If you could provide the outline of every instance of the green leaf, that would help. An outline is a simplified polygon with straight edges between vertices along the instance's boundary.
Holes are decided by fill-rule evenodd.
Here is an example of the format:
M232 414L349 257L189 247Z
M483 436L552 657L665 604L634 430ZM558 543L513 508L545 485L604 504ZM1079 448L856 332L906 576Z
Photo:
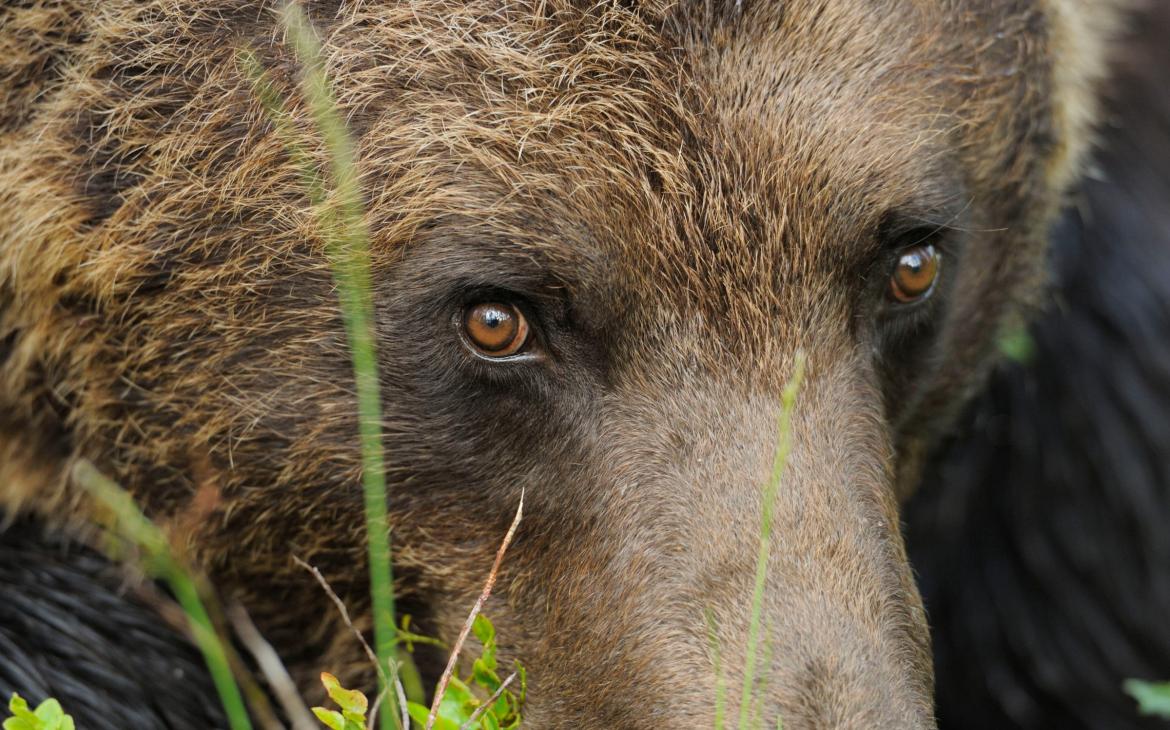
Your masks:
M358 722L364 722L368 705L368 701L364 694L357 690L348 690L342 687L335 676L324 671L321 675L321 681L326 689L329 696L344 712L359 716Z
M2 726L3 730L75 730L74 720L65 713L57 700L50 698L42 702L35 710L31 710L26 700L14 693L9 703L9 709L13 716L5 720Z
M40 704L35 711L35 715L42 725L47 730L57 730L62 723L64 718L64 713L58 701L54 699L50 698Z
M459 730L468 717L464 715L461 705L458 701L450 699L450 691L448 691L440 705L440 710L434 726L435 730ZM429 708L421 704L408 701L407 706L408 713L412 720L420 727L425 727L430 712Z
M425 727L429 714L429 708L417 702L408 701L407 706L409 717L420 726Z
M491 711L497 718L506 719L512 714L512 701L514 697L510 691L504 691L495 702Z
M452 719L441 714L436 719L434 726L433 726L435 730L459 730L462 726L463 722L457 719Z
M312 711L319 721L332 730L345 730L346 720L340 713L321 707L313 707Z
M461 706L475 700L475 698L470 687L459 678L453 675L450 679L445 693L441 705L449 702Z
M498 666L495 649L494 645L491 651L485 651L479 660L484 666L494 674Z
M457 677L452 676L439 707L439 717L450 724L456 730L469 720L471 715L479 704L477 699L469 687Z
M466 721L470 718L470 713L465 710L463 706L449 701L445 698L443 703L440 704L440 708L434 726L435 730L459 730Z
M1128 679L1123 685L1124 690L1138 702L1140 714L1157 716L1170 721L1170 682L1150 682L1134 679Z
M472 678L476 685L486 690L489 694L494 692L500 686L501 681L496 673L484 665L483 660L476 660L473 666L473 671Z
M29 708L27 701L18 694L14 692L9 703L9 710L16 718L33 721L36 720L35 716Z
M495 630L493 625L489 619L482 614L478 614L473 623L472 630L474 634L485 647L489 644L495 642Z

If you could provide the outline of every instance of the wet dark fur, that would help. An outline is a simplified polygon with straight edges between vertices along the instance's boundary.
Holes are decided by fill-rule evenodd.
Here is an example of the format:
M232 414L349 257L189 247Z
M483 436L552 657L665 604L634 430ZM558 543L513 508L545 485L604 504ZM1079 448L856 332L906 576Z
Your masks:
M763 716L788 728L932 727L928 630L899 533L898 490L916 481L919 458L995 361L995 335L1042 291L1047 230L1086 149L1112 4L1082 0L693 2L431 1L420 3L312 3L343 113L355 131L368 214L398 592L423 629L450 641L461 626L523 490L526 514L490 605L505 659L523 659L529 674L528 728L648 728L710 724L715 679L704 611L712 612L724 656L741 656L747 639L763 484L773 465L779 395L801 353L809 367L793 419L794 445L778 500L762 614L772 644ZM324 155L296 91L296 64L267 6L235 0L50 0L5 5L0 37L0 344L0 506L68 527L84 520L88 504L68 474L82 457L122 482L228 594L244 602L307 692L323 668L368 689L373 672L319 587L290 558L295 554L322 568L363 629L369 626L352 370L317 217L235 54L254 47L289 100L296 134L324 168ZM455 326L464 307L489 298L516 302L535 326L533 351L513 362L487 362L468 351ZM927 235L945 256L937 294L915 309L895 307L885 292L899 249Z
M34 706L50 696L58 699L83 730L208 730L226 725L201 656L183 636L160 618L158 601L140 593L118 568L96 552L45 531L43 527L24 521L0 531L0 695L5 706L12 692L18 692Z
M1102 147L1092 174L1080 187L1076 206L1057 229L1052 263L1058 284L1047 312L1032 326L1033 359L1001 366L907 509L908 540L933 628L938 711L943 730L1163 728L1166 722L1140 716L1120 685L1128 678L1170 679L1170 120L1170 63L1170 6L1160 3L1138 23L1109 86Z

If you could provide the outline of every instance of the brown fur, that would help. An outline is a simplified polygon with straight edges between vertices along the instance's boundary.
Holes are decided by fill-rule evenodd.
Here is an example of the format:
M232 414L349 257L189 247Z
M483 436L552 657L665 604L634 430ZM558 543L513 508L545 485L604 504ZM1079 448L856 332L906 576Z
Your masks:
M894 482L913 480L915 454L985 371L995 333L1039 288L1044 230L1086 145L1100 46L1080 0L949 2L826 0L728 3L463 2L312 4L341 104L357 137L369 213L399 594L428 629L451 639L472 601L523 488L527 514L490 606L507 653L524 660L532 678L528 727L678 727L710 724L715 683L702 612L712 609L737 687L758 531L761 487L772 461L778 393L801 349L811 364L796 414L795 447L779 503L764 613L773 649L763 715L783 714L785 727L920 728L932 726L927 629L899 537ZM66 518L81 504L65 477L74 458L87 457L131 489L157 520L187 527L199 476L221 489L220 505L188 539L223 591L239 593L304 681L323 668L370 679L325 598L289 555L317 564L360 616L367 599L351 366L322 243L299 180L235 56L253 45L295 99L295 64L268 5L231 0L24 0L0 12L0 505ZM485 364L467 356L453 332L452 315L475 292L511 292L530 306L549 356L539 363ZM945 232L944 287L913 325L881 305L891 240L924 224Z

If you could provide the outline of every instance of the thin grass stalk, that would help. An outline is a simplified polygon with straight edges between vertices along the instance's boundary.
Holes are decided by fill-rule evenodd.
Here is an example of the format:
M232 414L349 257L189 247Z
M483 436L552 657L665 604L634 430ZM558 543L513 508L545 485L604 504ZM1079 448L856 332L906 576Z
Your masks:
M715 730L724 730L725 724L727 686L723 670L719 645L717 626L713 611L708 607L704 612L708 630L708 637L713 659L713 669L716 676L715 695L715 717L714 724Z
M228 607L226 614L238 638L250 652L256 664L282 708L291 726L291 730L317 730L317 726L312 715L300 695L294 682L273 647L263 637L241 604L236 603ZM274 719L272 726L278 728L284 727Z
M793 374L783 390L779 418L777 444L771 473L763 498L760 538L750 618L749 633L745 654L744 675L737 728L747 730L750 721L751 703L755 678L757 646L759 639L763 597L769 560L775 501L791 449L791 418L796 398L804 379L805 359L803 353L797 353Z
M302 67L301 87L314 122L323 139L330 162L335 202L327 208L331 213L326 241L351 350L358 406L364 500L367 532L375 649L380 666L396 674L394 655L396 626L382 434L380 392L373 328L373 309L366 226L353 142L340 115L327 77L320 42L302 10L290 2L281 9L281 18ZM386 692L390 708L379 717L382 730L390 730L399 724L399 699L393 691L387 692L386 680L379 676L380 692Z
M773 624L769 622L763 641L763 651L761 664L764 669L760 675L754 696L753 702L754 708L752 714L751 727L755 730L764 730L764 713L766 709L766 697L769 674L769 669L772 665L773 655Z
M455 666L464 643L472 629L475 619L490 596L507 550L513 539L522 519L524 500L524 492L522 489L518 507L512 522L498 549L493 564L480 595L470 612L460 633L450 653L446 667L439 680L424 730L432 730L437 720L440 707L450 679L454 673Z
M167 582L187 618L193 639L203 655L232 730L251 730L252 725L238 685L230 667L227 653L211 620L195 580L174 556L166 537L139 509L128 492L96 469L90 462L82 460L73 467L73 480L81 486L104 508L112 514L114 529L121 537L142 550L146 557L149 572Z

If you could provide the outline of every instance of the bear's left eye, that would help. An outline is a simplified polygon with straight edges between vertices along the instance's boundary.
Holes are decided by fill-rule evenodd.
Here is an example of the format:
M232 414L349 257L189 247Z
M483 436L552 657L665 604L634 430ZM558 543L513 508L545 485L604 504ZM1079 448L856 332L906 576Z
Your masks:
M933 290L939 274L941 261L938 252L932 243L916 245L903 249L899 254L890 277L889 296L899 303L912 303L927 298Z
M466 342L479 356L490 358L502 358L511 356L520 352L528 341L530 328L522 311L513 304L497 302L486 302L470 306L465 309L461 324Z

